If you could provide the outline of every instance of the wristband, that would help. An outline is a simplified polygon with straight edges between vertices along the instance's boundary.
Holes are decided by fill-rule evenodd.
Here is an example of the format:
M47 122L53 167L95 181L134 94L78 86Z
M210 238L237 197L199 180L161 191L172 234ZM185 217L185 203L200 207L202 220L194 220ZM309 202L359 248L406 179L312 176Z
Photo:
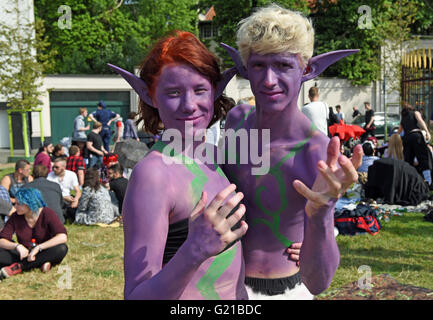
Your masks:
M14 250L17 250L18 246L22 245L18 243L15 247Z

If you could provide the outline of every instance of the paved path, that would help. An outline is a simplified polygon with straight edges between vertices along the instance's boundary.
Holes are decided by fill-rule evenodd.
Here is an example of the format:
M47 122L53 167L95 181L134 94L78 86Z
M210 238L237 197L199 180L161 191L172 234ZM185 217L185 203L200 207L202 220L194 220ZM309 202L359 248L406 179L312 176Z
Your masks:
M0 148L0 169L8 168L10 167L14 167L15 164L13 163L8 163L8 158L10 155L10 151L11 150L7 149ZM24 156L24 150L14 150L14 156ZM30 155L34 156L38 150L36 149L32 150L31 149Z

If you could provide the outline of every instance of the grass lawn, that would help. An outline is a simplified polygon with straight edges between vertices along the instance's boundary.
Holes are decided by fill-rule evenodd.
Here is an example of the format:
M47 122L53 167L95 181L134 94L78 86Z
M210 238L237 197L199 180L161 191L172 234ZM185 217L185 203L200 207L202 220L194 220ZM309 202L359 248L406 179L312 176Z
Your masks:
M0 300L17 299L123 299L123 231L121 227L115 228L104 228L96 226L89 226L67 225L69 251L61 265L54 267L48 274L43 274L38 269L6 279L0 283ZM319 296L326 299L336 289L361 278L366 273L358 273L358 268L362 266L369 266L373 276L386 273L390 275L401 283L433 289L433 223L424 221L422 213L404 213L404 216L392 216L390 222L382 222L383 228L378 235L338 236L337 240L341 255L340 265L332 282L330 288ZM0 180L4 173L0 171Z

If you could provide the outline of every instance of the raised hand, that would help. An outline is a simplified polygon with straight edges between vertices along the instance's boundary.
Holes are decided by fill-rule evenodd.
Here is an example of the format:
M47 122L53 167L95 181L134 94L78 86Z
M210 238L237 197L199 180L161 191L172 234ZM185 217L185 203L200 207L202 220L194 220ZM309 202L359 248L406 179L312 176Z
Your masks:
M361 146L357 145L354 149L352 158L350 159L339 153L340 142L338 137L333 137L328 145L326 162L321 160L318 162L317 166L319 173L311 189L307 187L304 183L297 179L293 183L294 188L307 199L306 210L307 215L310 219L316 214L321 207L329 205L329 201L335 201L342 196L349 186L358 179L357 169L361 165L363 152ZM337 162L341 166L337 167Z
M205 259L216 255L222 251L227 245L240 238L246 233L248 227L245 221L241 221L240 227L232 231L232 227L240 220L245 213L245 206L241 203L238 209L228 218L229 213L234 209L243 198L243 194L239 192L232 197L223 205L224 201L233 193L237 186L231 184L216 195L206 208L207 197L207 193L203 191L201 198L190 215L189 230L187 241L191 247L194 254L198 259Z

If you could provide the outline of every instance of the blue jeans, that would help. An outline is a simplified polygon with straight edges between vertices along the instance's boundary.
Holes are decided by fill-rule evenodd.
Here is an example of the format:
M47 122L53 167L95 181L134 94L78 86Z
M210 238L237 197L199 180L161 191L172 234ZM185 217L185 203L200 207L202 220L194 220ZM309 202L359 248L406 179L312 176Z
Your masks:
M103 141L103 145L105 150L108 152L110 152L109 147L109 145L111 137L111 129L108 127L103 127L100 133L99 134L101 137Z
M97 156L92 154L89 159L89 163L88 168L90 168L96 166L100 167L102 166L102 162L103 156Z

